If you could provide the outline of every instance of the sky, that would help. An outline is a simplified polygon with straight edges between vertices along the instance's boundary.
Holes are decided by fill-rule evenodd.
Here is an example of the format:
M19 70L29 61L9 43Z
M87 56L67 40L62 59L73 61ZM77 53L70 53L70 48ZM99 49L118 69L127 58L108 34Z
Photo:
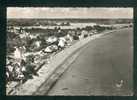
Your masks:
M85 7L65 7L67 8L59 7L8 7L7 10L7 18L133 18L133 8L108 8L96 7L98 8L92 7L89 8Z

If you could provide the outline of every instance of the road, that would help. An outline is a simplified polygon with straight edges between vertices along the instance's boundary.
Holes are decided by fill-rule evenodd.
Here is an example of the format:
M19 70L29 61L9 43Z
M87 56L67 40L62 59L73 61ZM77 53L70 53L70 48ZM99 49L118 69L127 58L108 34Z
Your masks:
M133 72L133 29L129 28L131 29L124 29L111 33L104 35L97 39L93 40L86 45L81 49L79 50L80 54L75 61L71 64L66 72L60 77L56 83L49 92L48 95L98 95L113 96L117 95L121 95L123 96L128 95L132 95L133 85L133 80L132 76Z

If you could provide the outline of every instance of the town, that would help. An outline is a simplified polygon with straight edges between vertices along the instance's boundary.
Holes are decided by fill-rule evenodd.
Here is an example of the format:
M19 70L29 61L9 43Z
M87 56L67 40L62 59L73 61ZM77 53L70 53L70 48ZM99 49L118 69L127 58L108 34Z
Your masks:
M83 23L81 24L77 23L73 23L65 21L61 22L52 21L44 22L45 24L37 22L33 25L34 24L29 25L25 23L26 24L22 25L21 26L22 22L20 24L19 22L11 24L12 21L8 21L7 32L7 46L6 67L6 79L7 85L6 83L7 88L9 88L11 84L15 83L16 84L21 83L19 84L24 84L27 80L32 79L33 79L33 76L39 76L37 72L44 65L50 63L50 58L58 53L63 50L70 47L72 45L79 41L88 37L91 37L97 34L107 31L119 29L131 27L133 26L131 20L127 23L117 24L108 24L88 23Z

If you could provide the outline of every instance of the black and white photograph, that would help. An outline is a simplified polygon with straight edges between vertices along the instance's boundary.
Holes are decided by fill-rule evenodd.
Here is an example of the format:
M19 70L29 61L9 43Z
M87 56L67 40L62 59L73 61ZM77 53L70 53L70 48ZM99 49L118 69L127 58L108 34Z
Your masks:
M24 96L28 95L33 96L100 96L133 96L134 93L133 90L133 32L134 25L133 24L133 8L129 7L123 8L125 7L7 7L7 21L6 34L7 32L6 49L7 47L6 54L6 95L19 96Z

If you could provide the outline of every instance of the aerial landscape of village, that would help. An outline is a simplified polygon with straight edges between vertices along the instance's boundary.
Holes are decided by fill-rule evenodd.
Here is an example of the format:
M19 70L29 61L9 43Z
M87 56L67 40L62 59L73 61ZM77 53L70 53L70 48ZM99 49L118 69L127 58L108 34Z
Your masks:
M82 17L78 17L73 13L75 10L75 13L84 8L73 8L73 11L67 9L70 8L59 8L55 11L51 10L56 8L36 8L19 8L9 8L8 7L9 13L11 9L12 14L8 16L15 16L7 18L7 44L6 67L6 94L9 95L133 95L133 81L132 77L133 57L133 17L132 8L97 8L96 11L102 9L102 13L107 16L111 12L105 13L103 13L106 9L111 9L119 16L126 13L131 10L131 15L128 17L118 17L114 18L110 16L109 18L105 17L102 18L102 16L98 14L99 18ZM48 13L59 13L57 14L52 14L47 17L31 17L35 15L35 11L41 10L49 12L44 14L48 16ZM33 14L28 15L18 14L16 15L15 9L19 9L17 13L23 12L27 12L27 9L32 9ZM91 9L96 9L94 8L85 8L84 12L79 13L76 15L84 14L87 16ZM59 17L63 15L61 10L68 14L71 14L66 17ZM44 16L39 12L37 16ZM53 18L50 17L51 15L54 16ZM72 17L68 17L72 14ZM17 15L20 16L22 17L17 17ZM22 16L27 16L26 18ZM123 11L124 13L120 13Z

